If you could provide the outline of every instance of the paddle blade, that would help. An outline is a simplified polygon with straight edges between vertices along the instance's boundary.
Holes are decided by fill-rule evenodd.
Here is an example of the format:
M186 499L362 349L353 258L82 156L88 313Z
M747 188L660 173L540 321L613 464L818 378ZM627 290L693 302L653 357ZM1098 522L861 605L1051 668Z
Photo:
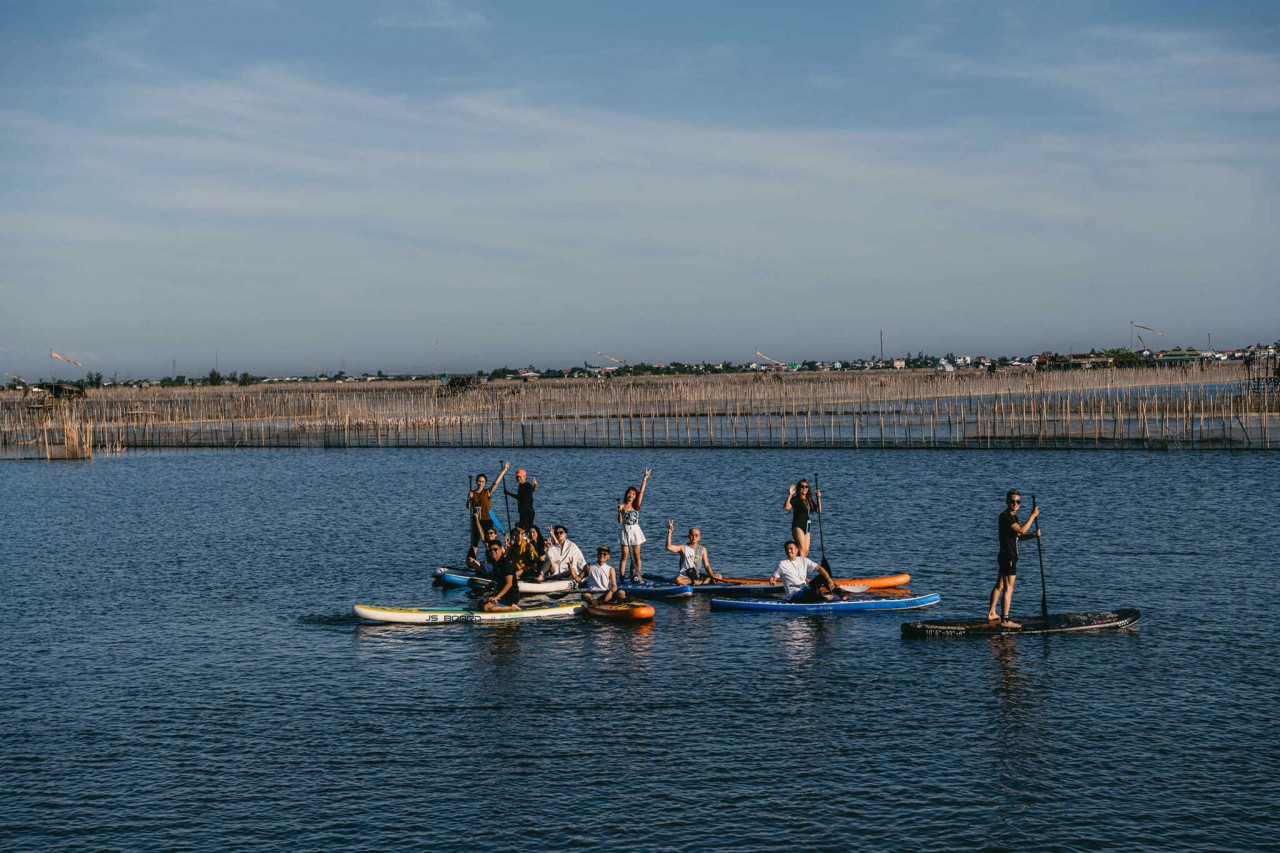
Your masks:
M820 562L823 569L829 573L831 572L831 567L829 563L827 558L824 556Z

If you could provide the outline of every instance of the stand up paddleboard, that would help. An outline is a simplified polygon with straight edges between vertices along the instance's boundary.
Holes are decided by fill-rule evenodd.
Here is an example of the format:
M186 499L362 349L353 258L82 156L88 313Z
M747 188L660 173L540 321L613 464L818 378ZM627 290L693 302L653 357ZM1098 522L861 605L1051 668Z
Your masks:
M492 580L487 578L480 578L470 574L463 574L452 571L443 571L436 575L437 581L445 586L454 588L467 587L479 590L486 590L492 588ZM576 588L574 582L570 579L559 579L541 582L531 581L518 581L519 592L530 594L564 592Z
M652 605L641 602L629 602L621 604L602 604L587 606L585 611L592 616L621 621L642 621L654 619L655 610Z
M933 620L904 623L901 629L903 638L924 638L978 636L997 636L1111 630L1127 627L1137 622L1140 617L1139 609L1127 608L1113 611L1057 614L1050 614L1047 619L1040 617L1012 617L1022 626L1018 628L1002 627L999 621L978 620Z
M644 581L639 583L619 583L617 587L631 597L655 599L667 599L691 597L693 593L693 585L662 584Z
M365 619L382 622L437 625L465 623L508 621L526 619L566 617L576 615L584 609L582 602L567 602L553 605L528 607L512 611L488 612L471 608L457 607L389 607L355 604L353 609L356 616Z
M715 582L691 585L692 592L703 594L741 595L755 595L781 592L784 588L782 584L770 584L766 581L755 580L749 583L730 582L722 583ZM645 575L648 580L655 583L674 585L674 578L651 575Z
M930 606L939 602L942 598L938 592L908 597L878 598L866 598L843 600L834 600L823 603L800 603L770 599L740 598L712 598L709 603L712 610L764 611L800 613L840 613L864 611L886 611L916 609Z
M903 586L909 582L911 577L907 572L898 574L864 578L835 578L836 585L853 592L869 589L882 589ZM725 578L726 582L733 584L767 584L767 579L755 578Z

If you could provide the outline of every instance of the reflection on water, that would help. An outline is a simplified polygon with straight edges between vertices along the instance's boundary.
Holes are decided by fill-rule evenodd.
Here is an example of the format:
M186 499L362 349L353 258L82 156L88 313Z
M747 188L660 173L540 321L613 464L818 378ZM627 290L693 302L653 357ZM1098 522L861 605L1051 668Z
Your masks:
M1000 788L1006 798L999 811L1001 823L1015 829L1021 814L1047 784L1045 769L1047 764L1042 745L1044 691L1027 667L1025 642L1043 645L1043 640L1005 636L988 637L986 643L992 662L991 692L996 701L993 751Z
M836 625L834 620L843 617L826 617L820 614L806 614L790 617L770 618L769 635L776 648L780 650L788 666L788 670L795 673L806 673L816 665L821 665L825 652L833 647L833 639L836 635Z
M615 666L624 667L639 672L648 670L651 666L655 635L653 622L631 623L589 619L583 624L582 653L591 656L599 663L606 667Z

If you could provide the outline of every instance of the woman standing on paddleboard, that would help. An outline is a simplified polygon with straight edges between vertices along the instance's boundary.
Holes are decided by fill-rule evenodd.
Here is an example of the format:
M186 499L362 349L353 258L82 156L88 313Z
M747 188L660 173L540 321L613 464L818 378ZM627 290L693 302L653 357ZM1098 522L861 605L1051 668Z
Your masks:
M486 476L482 473L477 475L475 479L476 487L468 492L466 506L470 513L471 531L471 551L475 553L478 544L486 538L486 533L494 528L491 512L491 499L494 492L502 481L510 466L506 462L492 486L488 485Z
M622 555L619 571L619 576L625 576L629 561L633 562L631 580L638 583L642 581L642 565L640 551L640 546L647 540L639 525L639 513L647 482L651 474L651 469L646 469L641 485L638 489L632 485L627 488L623 499L618 505L618 520L621 526L619 537Z
M820 491L812 492L807 480L803 479L790 486L788 495L782 510L792 512L792 523L791 528L793 538L799 548L800 556L808 557L810 549L810 513L822 511Z

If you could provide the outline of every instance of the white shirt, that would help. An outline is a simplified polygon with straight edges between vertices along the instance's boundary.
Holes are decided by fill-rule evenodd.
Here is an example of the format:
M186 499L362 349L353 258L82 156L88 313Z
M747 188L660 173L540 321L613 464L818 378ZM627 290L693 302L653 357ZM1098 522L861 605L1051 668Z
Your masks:
M788 598L799 590L807 586L810 571L818 569L819 565L807 557L797 556L794 560L788 559L780 561L772 577L773 580L781 580L784 585L784 591Z
M566 538L562 546L557 540L548 545L547 556L553 575L566 575L570 573L570 567L574 570L581 570L586 564L586 560L578 546Z
M612 586L611 582L614 568L607 563L601 564L592 564L589 568L587 575L587 591L592 592L608 592Z

